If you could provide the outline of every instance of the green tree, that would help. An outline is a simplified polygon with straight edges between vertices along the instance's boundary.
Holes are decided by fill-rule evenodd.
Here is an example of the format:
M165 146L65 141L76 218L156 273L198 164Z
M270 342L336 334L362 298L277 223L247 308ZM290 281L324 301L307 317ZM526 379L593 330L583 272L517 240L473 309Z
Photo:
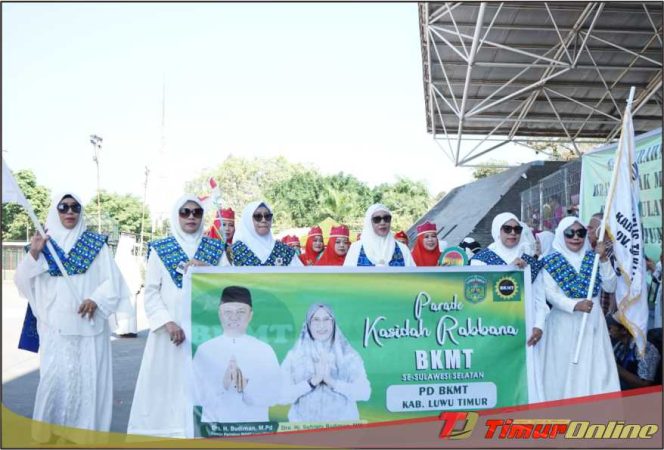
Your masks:
M35 229L32 222L22 207L17 204L8 204L2 204L2 236L3 240L29 240ZM23 192L26 198L31 204L37 216L43 224L45 221L50 203L50 193L49 189L37 183L36 177L31 170L21 170L14 173L17 183Z
M346 224L353 228L361 228L363 221L364 212L373 202L373 192L367 185L354 177L343 173L339 173L325 178L324 182L326 187L321 203L321 212L322 218L330 217L338 222Z
M320 199L324 190L323 182L319 173L313 170L294 174L289 178L268 187L265 193L268 201L272 204L275 212L275 224L278 228L282 228L291 226L302 227L310 226L318 221L320 217Z
M104 216L106 216L116 223L118 227L118 232L124 232L139 235L141 230L141 219L143 211L142 207L143 203L136 195L126 194L109 193L105 191L100 191L100 201L102 213L102 225L104 225ZM86 206L85 211L88 226L94 231L96 231L98 213L97 202L97 198L95 195ZM148 238L151 228L151 222L148 208L146 206L144 221L144 233Z
M381 203L390 208L393 217L392 226L392 231L406 230L431 207L432 203L431 197L425 184L420 181L416 181L405 178L399 178L397 182L392 184L386 183L379 185L374 188L374 197L375 201Z
M372 203L372 193L369 187L352 176L341 173L329 176L324 176L314 169L301 173L297 173L282 182L276 183L267 191L267 197L275 206L276 214L283 214L279 223L290 224L290 226L307 227L316 224L329 217L336 221L354 227L359 226L364 210Z
M222 195L222 203L224 207L232 207L238 214L244 208L247 203L266 198L265 192L273 185L289 178L296 173L306 172L307 168L300 164L292 163L282 157L270 158L255 158L251 159L230 156L216 168L203 171L198 177L186 183L186 192L192 192L198 195L206 195L210 193L209 179L213 177L218 184Z
M477 180L491 176L502 172L508 168L508 164L507 161L499 160L490 160L480 164L473 170L472 174L473 178Z

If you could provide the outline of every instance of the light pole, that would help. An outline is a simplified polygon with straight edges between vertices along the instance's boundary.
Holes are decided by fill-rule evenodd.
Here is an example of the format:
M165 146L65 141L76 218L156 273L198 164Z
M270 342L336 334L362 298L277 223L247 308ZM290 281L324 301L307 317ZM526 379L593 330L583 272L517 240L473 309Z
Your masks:
M144 225L145 209L147 190L149 171L150 173L149 169L146 165L145 170L144 193L143 197L142 212L141 220L140 237L140 256L142 256L144 239Z
M101 233L101 217L100 194L100 178L99 157L99 153L101 149L103 139L99 136L95 135L90 135L90 142L94 148L94 155L93 160L96 164L97 170L97 193L98 215L98 233Z

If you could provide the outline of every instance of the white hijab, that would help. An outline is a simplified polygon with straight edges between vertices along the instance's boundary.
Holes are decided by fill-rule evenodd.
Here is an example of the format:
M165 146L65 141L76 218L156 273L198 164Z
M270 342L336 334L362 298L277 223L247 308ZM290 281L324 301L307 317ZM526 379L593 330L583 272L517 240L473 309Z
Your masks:
M537 239L538 239L541 245L541 256L545 256L553 252L552 246L555 235L550 231L545 230L541 232L537 235Z
M369 207L365 215L361 238L362 245L365 253L369 260L376 265L387 265L391 260L395 249L396 243L392 233L388 232L387 236L381 237L374 232L371 219L373 214L380 211L391 214L390 210L385 205L377 203Z
M574 252L568 248L565 242L564 231L576 222L585 227L579 218L572 216L567 216L560 221L555 231L555 235L552 246L552 250L559 252L574 268L578 273L580 269L581 264L586 252L589 248L588 240L586 239L582 248L578 252Z
M510 248L507 247L502 243L500 235L502 226L511 220L515 220L519 225L523 226L516 216L511 213L506 212L497 215L493 220L491 232L494 242L487 247L502 258L506 264L511 264L514 260L522 255L524 251L523 244L524 244L523 233L520 237L519 240L514 247Z
M61 192L53 196L46 220L45 227L49 236L68 254L83 232L87 230L87 226L85 222L83 204L80 198L75 194L68 192ZM62 223L57 208L57 206L65 196L70 196L81 205L81 210L77 224L71 229L67 229Z
M271 231L264 236L261 236L256 232L253 221L253 214L261 205L268 209L270 213L273 213L272 208L264 201L256 201L248 204L242 212L240 220L234 235L234 242L242 241L254 254L263 264L267 261L275 245L275 240Z
M204 209L202 202L193 194L185 194L176 201L172 210L171 215L170 227L171 233L183 250L187 256L191 259L196 252L204 230L203 219L197 231L193 233L187 233L180 227L179 218L179 209L183 207L187 202L192 202Z
M521 253L525 253L531 256L535 255L536 245L536 239L530 227L523 222L518 222L523 228L522 235L519 243L521 247Z

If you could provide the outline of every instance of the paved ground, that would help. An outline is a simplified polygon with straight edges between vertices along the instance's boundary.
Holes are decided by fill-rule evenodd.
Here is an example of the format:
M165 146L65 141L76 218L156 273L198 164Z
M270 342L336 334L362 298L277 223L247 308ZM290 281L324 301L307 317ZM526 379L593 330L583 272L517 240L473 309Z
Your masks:
M14 412L31 418L36 390L39 380L39 358L37 354L18 349L17 345L27 305L26 300L20 298L12 281L2 281L2 403ZM139 299L138 316L139 337L132 339L124 339L113 338L112 344L113 358L114 404L111 431L126 432L130 409L143 351L147 335L147 328L142 305Z

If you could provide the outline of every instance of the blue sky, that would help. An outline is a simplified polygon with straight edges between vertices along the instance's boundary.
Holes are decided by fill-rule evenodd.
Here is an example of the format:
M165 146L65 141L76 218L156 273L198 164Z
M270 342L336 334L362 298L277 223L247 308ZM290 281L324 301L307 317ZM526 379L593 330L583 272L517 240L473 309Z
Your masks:
M203 167L215 167L228 156L284 156L293 161L313 164L327 174L345 170L372 185L404 176L425 181L433 194L471 180L470 169L454 168L426 131L417 4L404 4L16 4L3 4L3 151L12 169L31 168L40 182L54 190L73 189L87 199L95 195L96 179L89 134L97 134L105 138L101 159L101 186L110 191L142 195L143 167L155 164L161 133L162 85L166 86L166 137L168 186L151 186L150 204L162 200L169 205L182 191L182 183L198 174Z

